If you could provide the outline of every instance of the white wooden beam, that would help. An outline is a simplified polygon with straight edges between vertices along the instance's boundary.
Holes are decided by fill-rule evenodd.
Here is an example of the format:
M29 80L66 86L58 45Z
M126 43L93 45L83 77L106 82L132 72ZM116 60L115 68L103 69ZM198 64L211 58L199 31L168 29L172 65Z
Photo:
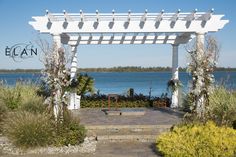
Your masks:
M210 11L202 15L199 19L206 22L206 21L210 20L213 14L214 10L214 9L213 7Z
M100 19L99 12L100 11L96 10L96 22L99 23Z
M156 22L161 22L163 18L164 11L163 9L160 13L160 15L159 13L155 19Z
M115 10L113 8L112 13L112 22L116 21L115 20Z
M185 20L190 22L196 19L195 18L195 17L197 10L196 8L193 12L186 16Z
M178 9L176 13L172 16L170 20L173 22L176 22L178 20L180 11L182 10Z
M72 17L64 10L63 11L65 21L68 21L66 22L70 21L74 21Z
M130 11L129 9L128 14L127 22L130 22L131 20L131 9Z
M148 10L146 9L143 15L140 20L141 22L145 22L147 19L147 14Z
M82 24L85 20L85 18L82 10L80 10L80 22L82 22Z

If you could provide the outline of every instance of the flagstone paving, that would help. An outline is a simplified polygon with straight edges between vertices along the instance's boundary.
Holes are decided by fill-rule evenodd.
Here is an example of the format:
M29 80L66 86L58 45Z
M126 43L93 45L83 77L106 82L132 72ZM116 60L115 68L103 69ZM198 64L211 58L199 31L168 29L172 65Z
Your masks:
M129 116L119 115L109 116L105 114L102 110L103 109L88 109L84 108L86 109L80 109L80 111L74 111L74 114L78 115L80 118L81 123L85 125L171 125L175 124L179 122L183 115L183 113L172 111L174 110L166 109L157 109L155 110L151 108L143 108L144 112L145 110L145 115L141 116L137 116L133 115L132 116L128 115Z

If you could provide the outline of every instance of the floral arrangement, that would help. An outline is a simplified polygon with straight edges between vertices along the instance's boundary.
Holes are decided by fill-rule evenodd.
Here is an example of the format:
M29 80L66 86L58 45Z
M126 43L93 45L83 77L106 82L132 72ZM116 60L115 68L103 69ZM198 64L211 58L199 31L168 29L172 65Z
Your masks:
M196 112L199 117L204 117L205 108L209 103L209 95L211 92L213 88L214 81L214 77L213 72L216 65L217 64L218 54L219 49L216 40L212 37L208 37L206 40L206 47L203 46L205 45L200 45L200 48L193 50L189 51L190 57L190 63L188 63L187 73L188 72L189 72L193 79L190 94L192 102L192 108L194 112Z

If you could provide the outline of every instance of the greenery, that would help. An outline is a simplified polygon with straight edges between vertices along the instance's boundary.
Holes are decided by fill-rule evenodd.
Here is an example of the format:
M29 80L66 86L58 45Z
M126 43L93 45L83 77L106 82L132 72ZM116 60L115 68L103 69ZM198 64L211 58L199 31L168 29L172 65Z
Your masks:
M161 135L157 138L157 149L165 156L170 156L168 157L176 156L183 157L181 156L197 157L202 156L200 157L226 156L230 157L236 155L236 131L231 128L223 127L217 127L213 122L209 122L205 124L191 124L180 126L174 127L172 131L165 133Z
M65 90L69 91L73 91L77 93L77 95L84 95L88 93L93 94L95 89L94 88L94 81L92 77L91 77L86 74L79 74L78 76L77 74L77 79L75 80L73 79L71 83L67 89Z
M16 146L26 148L30 147L45 146L52 144L53 130L53 128L49 116L45 114L37 114L24 111L17 111L19 112L15 112L9 113L5 121L4 122L4 132L12 141Z
M209 101L209 105L207 109L208 117L208 119L210 119L214 121L219 125L224 125L231 126L236 123L236 95L232 92L227 90L223 87L217 87L219 88L215 88L212 94L210 94Z
M2 132L10 138L16 146L25 148L32 147L52 145L73 145L81 143L84 139L86 135L86 131L84 126L80 125L79 120L72 117L69 112L65 108L63 113L64 117L63 121L54 121L54 117L49 111L47 106L43 104L44 98L38 95L39 87L31 84L16 83L18 84L14 87L0 86L0 132Z
M31 105L30 104L34 105L36 108L36 104L38 108L43 107L42 105L43 103L43 98L39 96L38 96L37 92L38 90L38 86L29 83L25 83L17 82L16 86L12 87L10 87L2 85L0 87L0 101L11 110L14 110L22 107L23 108L28 108L26 107Z
M17 87L12 88L1 86L0 87L1 88L0 93L0 101L5 104L8 108L13 110L14 109L18 108L21 103L21 95L20 90L18 85L15 86Z
M196 121L200 122L205 122L209 120L213 121L219 126L227 126L236 128L236 95L234 91L227 90L225 87L221 86L214 88L209 96L209 104L206 108L205 111L206 113L204 119L199 118L199 117L192 113L192 104L191 106L192 98L191 93L186 95L185 96L182 104L182 108L181 109L186 112L184 119L185 122L192 122Z
M5 119L7 112L8 111L6 106L5 105L1 100L0 103L0 133L2 133L3 127L2 129L3 124L3 120Z
M131 98L131 97L120 96L119 95L117 104L116 103L115 100L111 99L111 103L110 106L111 108L115 108L116 106L117 105L118 108L122 108L127 107L131 108L134 107L150 107L150 101L147 99L149 98L142 95L138 95L140 96L135 96ZM84 108L100 108L104 107L104 108L108 107L108 96L106 95L95 95L91 96L86 96L82 97L81 102L81 107Z
M19 111L15 112L9 112L4 121L3 126L4 134L17 146L23 148L28 148L33 147L53 145L58 146L71 145L75 145L79 144L83 142L86 135L86 131L84 126L80 124L78 118L74 118L68 113L64 118L64 122L55 122L53 119L51 114L43 113L32 113L25 111Z
M192 50L189 51L190 57L190 62L188 65L187 71L191 74L192 78L192 85L191 90L189 96L191 96L191 98L192 112L197 115L200 119L204 120L206 115L206 108L208 107L209 103L209 94L211 93L214 81L214 77L213 73L216 66L217 61L218 57L219 49L217 41L212 37L209 36L206 40L206 45L204 45L200 41L200 43L196 42Z
M180 80L172 79L168 81L167 84L167 90L169 90L170 89L172 93L182 87L182 82L181 84Z
M78 71L83 72L119 72L150 72L171 71L171 67L150 67L132 66L127 66L123 67L119 67L103 68L79 68ZM0 69L0 73L39 73L43 70L41 69ZM228 67L216 67L215 71L236 71L236 68ZM186 68L180 66L179 71L186 71Z
M40 73L41 71L41 69L0 69L0 73Z
M39 97L33 97L35 98L29 97L26 102L22 103L22 105L20 107L21 110L26 111L33 113L42 113L46 111L47 107L43 102L44 102L43 98L38 96Z
M84 126L79 124L81 123L80 122L78 118L72 117L70 113L68 112L64 112L64 119L63 123L61 123L59 122L56 126L56 130L55 145L59 146L68 145L75 145L79 144L83 142L85 137L86 137L86 130Z
M110 102L110 107L113 108L117 107L120 108L125 108L144 107L155 107L170 106L170 99L167 97L154 97L150 99L148 96L146 96L139 94L141 95L134 95L133 97L129 97L120 95L118 96L118 100L117 105L115 99L112 98ZM81 100L81 107L84 108L104 108L108 107L108 96L106 95L93 95L91 96L83 96Z

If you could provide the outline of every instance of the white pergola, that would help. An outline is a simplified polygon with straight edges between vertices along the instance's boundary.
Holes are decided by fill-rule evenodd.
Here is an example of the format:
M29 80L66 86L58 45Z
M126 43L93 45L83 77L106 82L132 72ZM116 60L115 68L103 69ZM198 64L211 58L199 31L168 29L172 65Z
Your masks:
M66 44L71 46L71 50L73 53L73 57L71 67L71 77L74 78L77 70L77 48L79 45L100 44L109 44L107 45L116 44L118 45L123 44L172 44L172 79L177 80L179 79L178 72L178 46L189 42L194 37L196 37L197 45L204 45L204 37L207 32L216 32L223 28L230 20L222 20L223 15L213 14L213 9L208 12L198 12L196 9L192 12L182 12L179 10L174 13L167 13L163 10L158 13L149 13L146 9L144 13L132 13L129 9L128 13L115 13L114 9L111 13L99 13L99 10L94 13L84 13L81 9L79 13L68 13L64 10L63 13L51 13L47 10L45 16L37 16L31 17L36 21L30 21L29 24L33 26L33 28L41 33L51 34L55 43L61 48L61 44ZM178 91L175 91L172 96L172 102L171 107L178 107ZM71 103L71 109L74 109L75 101Z

